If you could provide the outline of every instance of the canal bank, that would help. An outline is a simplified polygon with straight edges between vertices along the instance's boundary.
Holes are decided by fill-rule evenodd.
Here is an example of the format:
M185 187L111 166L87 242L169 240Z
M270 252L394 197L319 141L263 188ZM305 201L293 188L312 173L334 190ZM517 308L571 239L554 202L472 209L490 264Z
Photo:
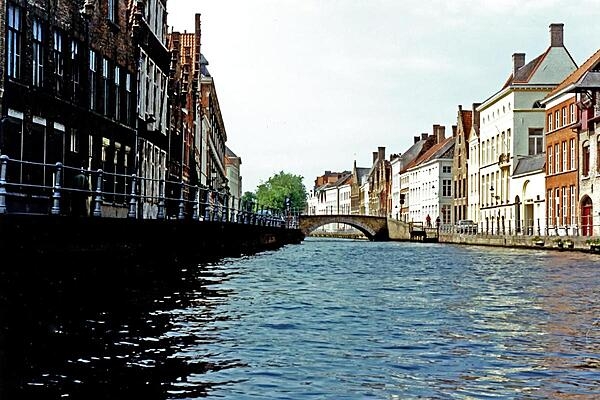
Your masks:
M437 236L438 243L469 245L536 249L544 249L564 251L600 252L600 245L595 243L590 237L576 236L559 236L553 235L549 236L533 235L503 235L477 234L466 234L453 232L453 229L449 229L441 227ZM411 241L410 224L393 219L388 219L388 228L390 239L396 241Z
M113 259L132 259L147 262L161 262L165 260L196 260L201 261L252 254L262 251L276 249L288 244L300 243L305 237L300 230L282 227L215 221L179 220L146 220L115 218L80 218L74 217L6 214L0 216L0 250L5 257L63 259L67 262L71 260L101 260L109 262Z

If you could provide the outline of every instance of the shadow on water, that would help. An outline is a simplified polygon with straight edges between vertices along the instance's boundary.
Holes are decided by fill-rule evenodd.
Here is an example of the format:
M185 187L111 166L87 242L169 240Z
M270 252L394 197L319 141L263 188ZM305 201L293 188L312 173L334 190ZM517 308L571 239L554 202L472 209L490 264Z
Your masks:
M158 398L203 397L211 388L211 383L185 385L186 377L240 365L238 360L210 361L211 357L196 356L192 359L178 356L176 352L196 341L216 339L216 335L201 337L168 334L172 324L169 310L197 307L200 320L211 322L214 305L228 296L227 292L209 287L229 278L221 271L211 274L210 264L184 266L171 264L153 265L83 262L55 263L39 260L28 260L28 264L14 264L10 269L4 266L0 274L0 399L15 399L82 398L89 399L112 398Z

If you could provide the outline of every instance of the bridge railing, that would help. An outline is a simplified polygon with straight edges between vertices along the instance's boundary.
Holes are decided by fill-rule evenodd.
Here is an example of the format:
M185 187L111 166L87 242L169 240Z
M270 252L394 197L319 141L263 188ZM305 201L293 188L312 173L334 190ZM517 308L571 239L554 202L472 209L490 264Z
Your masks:
M69 216L79 211L75 203L83 198L86 204L86 215L93 217L118 217L140 219L170 219L229 222L234 223L298 228L298 213L287 210L281 210L270 208L253 201L245 201L232 195L226 190L219 190L202 185L194 185L186 182L142 177L130 174L76 168L59 163L51 164L11 159L5 155L0 155L0 214L23 214Z

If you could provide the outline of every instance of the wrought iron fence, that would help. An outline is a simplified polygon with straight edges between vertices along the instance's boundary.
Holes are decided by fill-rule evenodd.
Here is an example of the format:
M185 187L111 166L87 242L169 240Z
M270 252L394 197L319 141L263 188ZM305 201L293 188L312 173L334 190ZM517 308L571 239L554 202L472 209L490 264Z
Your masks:
M549 219L522 219L517 221L500 216L495 218L488 218L473 225L467 227L456 224L442 224L440 227L440 232L445 233L470 235L499 236L563 236L568 237L589 236L593 236L595 232L600 231L600 226L580 221L580 224L572 224L552 225Z
M292 210L273 209L252 201L245 201L232 195L224 190L218 190L200 185L192 185L182 181L163 180L106 172L102 170L88 170L66 166L61 163L47 164L11 159L3 154L0 158L0 214L15 213L26 214L79 215L80 207L75 203L85 201L85 215L92 217L119 217L139 219L169 219L224 222L293 228L297 228L299 212Z

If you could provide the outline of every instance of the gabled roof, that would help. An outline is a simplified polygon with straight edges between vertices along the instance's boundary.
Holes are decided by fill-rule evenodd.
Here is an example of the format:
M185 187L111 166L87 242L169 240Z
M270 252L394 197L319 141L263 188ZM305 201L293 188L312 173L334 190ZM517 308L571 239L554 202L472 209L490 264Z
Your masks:
M371 168L363 167L356 167L356 176L357 182L355 182L360 184L360 183L363 177L368 176L369 172L370 172Z
M540 153L540 154L529 156L524 157L519 159L513 173L513 176L528 174L534 172L538 172L545 169L545 153Z
M406 151L400 156L401 168L400 173L402 173L408 169L409 165L413 162L427 150L426 146L432 139L430 136L428 139L424 139L420 140L415 143Z
M418 158L411 163L406 169L410 169L418 166L428 161L443 158L453 158L454 151L455 137L453 136L448 138L447 138L440 143L438 143L433 146Z
M200 70L202 75L208 77L210 77L211 76L209 70L208 72L207 66L210 64L202 53L200 55Z
M531 78L536 70L546 57L549 52L550 46L545 52L536 58L532 60L517 70L516 74L511 73L511 74L505 83L502 88L503 89L509 86L517 83L524 84L528 83Z
M226 146L226 156L229 157L236 157L236 158L238 157L230 148Z
M461 126L462 124L462 130L465 138L465 142L469 140L471 129L473 122L473 112L469 110L460 110L459 114L460 124Z
M549 98L559 93L568 87L577 83L584 78L585 74L589 71L597 68L600 63L600 48L591 56L578 68L568 76L553 90L545 98Z

